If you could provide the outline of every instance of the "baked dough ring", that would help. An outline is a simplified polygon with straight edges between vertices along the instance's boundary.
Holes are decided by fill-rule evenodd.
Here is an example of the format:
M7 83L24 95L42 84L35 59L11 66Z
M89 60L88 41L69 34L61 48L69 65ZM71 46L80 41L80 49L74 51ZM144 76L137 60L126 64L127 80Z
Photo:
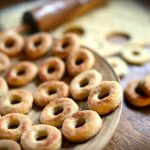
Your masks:
M13 113L20 113L25 114L29 112L32 106L33 102L33 97L31 93L26 90L20 89L14 89L16 90L12 90L8 92L6 99L0 99L0 113L4 114Z
M97 71L93 69L92 70L88 70L84 72L81 73L74 78L71 82L70 87L70 91L72 96L74 100L78 101L85 100L87 98L88 98L90 91L97 85L102 81L102 75Z
M6 70L6 68L7 70L10 64L10 61L7 55L4 54L0 52L0 72L2 72Z
M63 59L66 59L70 53L71 52L78 50L80 46L79 39L77 35L72 33L67 33L69 34L65 34L61 39L55 41L52 47L52 51L54 55L59 57Z
M12 57L18 56L22 51L24 46L24 40L21 35L20 35L17 33L13 31L6 31L2 33L1 32L0 39L0 51L6 54L7 56Z
M9 139L17 141L19 141L21 137L22 133L29 129L31 127L32 123L29 117L25 115L17 113L11 113L9 114L8 114L0 118L0 139Z
M52 45L52 40L51 36L48 33L42 32L35 34L31 36L28 38L27 39L26 43L25 52L28 57L32 59L35 59L40 57L47 53L50 48Z
M68 57L67 60L67 69L68 73L72 76L75 76L80 73L84 71L88 70L92 68L94 64L94 57L92 53L92 51L91 53L88 49L84 48L81 48L77 51L71 52Z
M22 137L21 138L21 145L23 146L24 150L59 150L61 148L62 140L61 132L56 128L52 126L48 125L40 124L39 125L35 125L30 128L30 129L23 133Z
M118 82L114 81L103 81L91 91L89 96L88 99L88 105L89 109L96 111L97 113L101 115L105 115L113 111L118 107L121 102L123 93L122 90L121 86Z
M143 92L148 96L150 96L150 74L146 76L144 80L139 83L140 89L142 89Z
M83 110L85 111L80 111L75 113L66 119L64 120L62 128L62 132L65 137L70 141L75 142L82 142L88 140L97 134L100 129L101 129L102 125L102 120L98 114L94 111L90 110Z
M141 47L139 46L131 46L129 47L124 49L121 54L122 56L125 60L126 61L131 64L138 65L142 65L146 63L150 58L149 52Z
M34 101L36 105L40 107L44 107L50 102L58 98L67 97L69 96L69 89L68 85L61 81L49 81L45 82L39 85L35 92L34 98L35 97Z
M51 57L49 58L44 61L43 62L40 66L39 71L39 77L42 81L55 80L59 80L63 77L65 70L65 65L64 63L60 58L56 57Z
M27 84L32 81L35 77L37 73L37 68L35 64L31 62L25 61L23 61L13 66L8 72L6 76L7 81L9 85L16 86L23 86Z
M131 81L127 86L125 89L124 93L127 101L131 104L138 107L144 107L150 105L150 97L146 95L142 92L143 88L142 91L139 86L140 81L134 80L135 81Z
M60 98L53 101L52 101L46 106L42 112L40 117L40 121L41 123L51 125L57 127L61 127L65 118L69 117L69 116L78 111L78 106L72 99L68 98Z
M121 77L125 75L127 70L127 65L125 61L120 58L116 56L111 57L107 58L108 63L110 64L118 76Z
M0 140L0 150L21 150L21 149L20 145L16 142L12 140Z

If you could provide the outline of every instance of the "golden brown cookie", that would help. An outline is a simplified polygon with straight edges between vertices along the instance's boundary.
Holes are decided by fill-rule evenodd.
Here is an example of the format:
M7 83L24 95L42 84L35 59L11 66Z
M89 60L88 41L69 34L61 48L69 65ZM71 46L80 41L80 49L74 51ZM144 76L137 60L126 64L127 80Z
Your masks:
M22 137L21 138L21 145L23 146L24 150L59 150L61 148L62 140L61 132L55 127L49 125L39 124L40 125L35 125L30 128L30 129L23 133Z
M122 96L123 94L121 86L118 82L114 81L104 81L92 89L88 98L88 103L89 109L96 111L97 113L101 115L105 115L115 110L120 104L122 100Z
M51 125L57 127L61 127L63 123L63 122L67 117L71 116L71 115L79 110L78 106L72 99L68 98L59 98L55 100L50 102L43 110L41 113L40 120L40 121L42 124L46 124Z
M102 120L98 114L94 111L90 110L83 110L85 111L80 111L73 114L71 116L64 120L64 122L62 128L62 132L65 137L70 141L75 142L81 142L89 140L91 138L96 135L101 128L102 126Z

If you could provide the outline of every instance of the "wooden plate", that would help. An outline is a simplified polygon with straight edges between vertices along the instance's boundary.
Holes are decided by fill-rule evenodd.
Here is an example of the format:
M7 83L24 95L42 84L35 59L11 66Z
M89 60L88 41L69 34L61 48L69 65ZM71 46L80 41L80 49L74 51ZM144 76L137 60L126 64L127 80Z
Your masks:
M67 141L65 141L64 140L62 149L66 150L70 149L77 150L81 150L86 149L90 150L94 149L95 150L99 150L103 149L111 138L115 130L119 120L121 112L122 105L120 105L115 111L107 116L103 117L103 126L101 130L95 137L88 141L84 143L78 144L73 144ZM118 77L116 75L113 70L103 57L94 52L93 52L95 56L95 63L94 68L100 72L103 76L103 80L106 80L119 81ZM38 124L39 122L39 118L41 110L39 110L35 105L33 108L28 115L29 115L33 122L33 124ZM33 94L36 88L40 83L41 82L37 79L25 87L21 87L21 88L25 88L33 92ZM17 20L16 19L13 19L13 17L15 18L15 14L16 15L19 13L15 13L16 8L13 8L13 12L15 12L11 14L12 10L12 7L10 13L8 13L10 9L6 9L8 10L3 12L5 13L1 13L2 16L6 16L6 12L12 17L13 20ZM81 109L87 109L87 105L86 102L82 102L78 103ZM35 62L38 66L45 58L50 56L50 53L46 56ZM11 60L12 65L13 64L18 62L18 60L24 60L24 58L22 57L17 59ZM70 78L67 77L63 80L69 84ZM22 11L21 9L25 7L23 6L29 6L29 4L25 5L20 5L20 11ZM9 19L7 20L6 18L5 22L6 24L9 23ZM14 23L15 25L15 21L11 21Z
M71 150L69 149L77 150L81 150L85 149L92 150L92 149L96 150L100 150L104 148L112 136L115 130L119 120L121 112L121 106L122 108L121 104L115 111L108 115L104 117L103 118L103 126L101 130L95 137L88 141L84 143L80 144L73 144L68 141L64 140L62 149ZM102 74L103 78L103 80L118 81L119 83L119 80L112 68L110 66L103 57L102 57L95 52L92 51L95 57L95 63L93 68L94 68ZM32 109L28 114L32 120L34 125L37 124L39 124L39 120L40 114L42 110L35 106L34 105ZM37 86L41 83L37 77L33 82L29 83L27 86L21 87L20 88L26 89L34 93L35 90ZM12 65L17 63L20 61L27 60L23 57L25 56L22 56L16 59L11 59L11 63ZM86 101L82 102L78 102L78 104L80 108L80 110L88 109ZM49 52L46 56L34 62L37 66L45 59L51 56L51 52ZM64 78L62 80L68 84L69 84L72 78L68 75L66 74ZM5 76L5 73L2 75Z

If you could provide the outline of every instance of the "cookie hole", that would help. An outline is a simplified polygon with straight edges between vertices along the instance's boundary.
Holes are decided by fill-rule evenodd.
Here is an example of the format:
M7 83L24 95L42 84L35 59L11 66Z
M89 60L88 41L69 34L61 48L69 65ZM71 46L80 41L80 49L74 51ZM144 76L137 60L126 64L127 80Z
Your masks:
M137 87L135 90L135 92L142 96L145 96L145 94L142 89L141 91L141 88Z
M83 28L79 27L71 27L67 29L65 29L67 30L63 32L66 33L74 33L80 36L82 36L85 32Z
M11 99L11 104L14 105L19 104L21 101L18 99L13 99L12 101Z
M18 128L20 124L18 120L15 120L13 121L8 124L8 129L17 129Z
M57 93L57 90L55 89L49 89L47 92L48 95L52 95Z
M8 48L12 48L15 44L15 40L10 38L5 41L5 46Z
M43 40L39 39L34 42L34 46L37 47L41 45L42 41Z
M64 42L62 45L63 50L64 49L68 47L70 45L69 42Z
M38 141L46 140L48 136L48 133L45 131L39 131L37 136L36 139Z
M55 68L53 67L49 67L48 69L48 73L52 73L55 72Z
M108 42L116 44L125 44L130 40L130 36L128 34L120 32L114 32L116 33L112 33L108 35L106 39L107 39Z
M82 59L77 59L76 61L76 65L80 65L85 61Z
M80 87L84 87L88 85L89 84L89 80L86 78L80 81Z
M54 111L54 115L58 115L62 113L63 111L63 107L55 107Z
M139 55L141 53L137 51L133 51L133 53L132 51L133 55Z
M22 69L23 70L18 70L17 75L20 76L24 75L26 72L26 71Z
M98 95L98 99L102 99L107 97L108 95L109 97L109 93L108 92L104 93L106 92L102 93L99 93Z
M85 120L86 119L81 118L77 120L76 123L75 128L77 128L81 127L86 123Z

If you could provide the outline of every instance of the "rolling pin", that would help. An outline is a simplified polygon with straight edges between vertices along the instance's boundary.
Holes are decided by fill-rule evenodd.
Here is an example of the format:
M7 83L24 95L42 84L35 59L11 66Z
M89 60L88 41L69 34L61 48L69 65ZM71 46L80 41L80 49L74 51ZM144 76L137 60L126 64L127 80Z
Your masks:
M28 11L24 13L22 19L23 23L19 26L14 29L18 32L25 32L30 31L34 32L41 31L48 31L54 28L67 21L83 14L99 5L104 4L104 2L107 0L51 0L51 1L38 7Z

